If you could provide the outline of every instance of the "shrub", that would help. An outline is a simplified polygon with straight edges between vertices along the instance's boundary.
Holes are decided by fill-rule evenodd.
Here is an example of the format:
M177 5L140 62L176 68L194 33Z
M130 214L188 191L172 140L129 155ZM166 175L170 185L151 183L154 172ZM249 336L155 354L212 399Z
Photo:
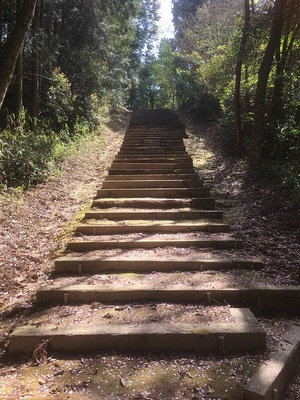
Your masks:
M1 133L0 146L0 182L5 185L15 187L19 186L28 187L42 181L44 179L53 163L53 157L54 149L59 140L52 131L42 128L33 130L28 127L33 123L23 110L17 123L14 117L10 117L7 128Z

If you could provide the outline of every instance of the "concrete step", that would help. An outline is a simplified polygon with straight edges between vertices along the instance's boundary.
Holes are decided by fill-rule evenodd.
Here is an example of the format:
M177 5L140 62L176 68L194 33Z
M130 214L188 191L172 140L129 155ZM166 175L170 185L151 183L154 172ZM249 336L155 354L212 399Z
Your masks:
M278 350L270 354L270 359L264 362L253 376L247 383L243 393L243 398L246 400L273 400L280 399L284 400L284 393L295 372L300 360L300 320L297 324L293 325L291 329L286 333L278 345Z
M238 249L242 248L242 241L237 239L222 238L218 239L192 239L186 240L182 239L174 240L153 240L149 239L129 240L74 240L69 242L67 246L67 250L78 252L82 252L93 251L103 249L149 249L167 247L178 247L185 248L190 247L222 249Z
M155 154L160 155L162 152L162 154L166 154L166 152L179 153L183 155L185 151L185 147L184 146L170 147L166 145L165 147L161 146L157 146L157 147L152 146L150 150L148 146L145 146L127 145L129 146L121 146L120 149L120 155L126 155L128 151L129 152L133 152L138 153L140 157L142 157L148 154Z
M212 210L205 210L189 211L185 210L183 211L179 210L171 211L150 211L146 210L140 211L112 211L97 210L93 211L86 211L84 219L97 219L120 220L151 220L149 221L158 220L173 220L171 221L186 220L193 221L199 219L222 219L223 215L222 211Z
M174 149L174 151L181 150L185 151L186 149L181 139L175 141L169 140L162 140L156 139L158 140L136 139L129 139L129 138L125 140L120 148L122 149L126 149L131 150L130 146L135 147L142 147L146 150L154 148L161 148L170 150Z
M215 210L215 199L211 198L187 199L175 199L153 198L148 199L146 198L142 199L136 198L132 199L130 198L126 199L120 198L118 199L97 199L93 201L92 206L103 209L118 207L119 208L147 208L151 210L156 209L174 209L187 208L207 210Z
M94 301L110 303L154 301L158 301L179 303L224 304L224 302L236 306L244 306L266 310L299 312L300 308L300 286L265 286L241 287L214 289L210 287L201 287L190 285L176 285L155 288L155 283L151 284L134 284L129 287L125 287L122 285L88 285L81 284L77 285L47 285L40 288L37 293L37 302L71 303L94 302Z
M129 149L125 151L119 151L117 155L117 157L125 157L133 158L131 157L138 158L138 157L145 158L153 159L158 158L172 158L174 159L188 157L188 153L184 150L178 151L174 151L170 149L159 150L155 149L149 149L146 151L140 152L142 151L138 151L131 149L132 150Z
M156 301L188 303L227 304L234 306L250 307L260 312L284 312L296 314L300 312L300 286L255 286L245 288L241 287L217 289L199 287L188 285L178 285L168 286L164 288L156 288L152 285L132 285L128 288L116 285L75 285L65 286L48 285L41 287L37 293L37 302L73 303L92 302L97 301L110 303L127 302Z
M236 259L232 260L226 259L190 259L187 257L184 259L170 259L166 260L160 259L106 259L94 257L62 257L55 260L55 271L64 273L68 272L82 274L88 273L111 272L115 271L138 272L142 273L156 271L194 271L217 270L232 270L236 269L241 270L257 270L263 268L263 264L261 261L253 260L244 260Z
M188 136L179 131L167 131L157 130L157 131L150 129L152 130L143 130L139 131L138 129L134 130L129 130L125 133L124 140L131 139L138 139L155 140L155 139L159 140L163 138L163 139L170 140L174 139L175 140L181 140L187 137Z
M186 135L183 131L182 129L163 128L135 127L134 129L130 128L126 131L125 135L125 139L128 137L132 138L134 137L139 138L139 137L152 139L153 138L168 138L172 139L181 138L181 139L186 137Z
M167 148L177 150L185 150L185 146L182 139L178 139L173 140L169 138L159 139L160 138L153 139L141 138L141 139L125 137L123 142L120 148L123 149L127 149L127 147L130 151L130 147L139 147L147 149L146 150L150 149L163 148L161 149Z
M157 171L155 172L157 173L140 175L133 174L129 175L116 175L112 177L112 176L108 175L105 179L104 181L109 180L118 180L122 181L127 180L141 180L145 181L152 180L175 180L194 180L198 182L203 182L198 175L194 172L187 174L175 174L177 173L169 174L162 174Z
M190 160L190 156L180 153L172 156L168 154L169 155L163 154L162 155L156 154L151 154L149 155L138 152L137 151L135 155L129 155L125 153L120 155L117 155L114 160L114 161L119 162L175 162L179 160Z
M214 223L187 223L169 224L165 223L163 224L151 223L147 224L143 223L144 224L127 224L115 225L107 224L109 225L89 224L79 224L74 232L86 235L110 235L114 234L137 233L172 233L195 232L207 232L216 233L227 232L231 229L228 224Z
M205 197L206 198L210 196L210 188L170 188L166 189L160 188L146 188L144 189L98 189L96 198L173 198L201 198Z
M158 175L156 174L162 175L167 174L165 175L175 174L173 173L180 175L191 174L195 174L195 172L194 168L175 168L175 169L171 167L160 169L158 169L154 171L150 168L139 168L134 170L130 169L114 168L112 166L108 172L108 176L121 176L132 175L133 173L136 175L146 175L153 174Z
M116 180L110 179L104 181L102 185L102 189L117 189L124 188L128 189L133 188L191 188L202 187L202 181L193 179L189 180L188 179L182 180L178 179L170 180L156 179L158 180L145 180L147 181L141 180Z
M126 155L126 154L115 157L114 162L121 163L157 163L174 162L172 163L178 162L182 162L186 161L192 163L192 160L187 156L181 156L183 155L172 156L164 154L165 155L159 155L155 154L151 155L144 155L140 153L139 154L131 155Z
M113 162L111 166L112 169L124 169L131 170L142 169L151 171L153 174L154 170L172 169L173 171L177 169L177 168L182 169L186 169L191 168L192 170L192 161L185 160L181 161L180 160L178 161L167 161L154 163L150 162L128 162L130 163Z
M11 334L9 342L9 355L15 355L32 353L40 345L48 339L48 349L52 352L74 352L93 351L103 349L158 350L192 350L215 351L222 354L226 351L246 351L266 348L266 333L250 311L246 309L232 309L231 312L235 322L206 324L157 324L153 323L143 324L104 324L91 326L79 324L64 326L55 325L41 326L25 326L17 329Z

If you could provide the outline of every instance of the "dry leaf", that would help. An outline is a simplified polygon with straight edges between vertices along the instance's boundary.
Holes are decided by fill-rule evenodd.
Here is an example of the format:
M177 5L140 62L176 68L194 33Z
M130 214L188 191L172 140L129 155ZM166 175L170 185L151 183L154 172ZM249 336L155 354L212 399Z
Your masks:
M126 387L127 386L127 382L126 379L121 377L120 380L121 386Z

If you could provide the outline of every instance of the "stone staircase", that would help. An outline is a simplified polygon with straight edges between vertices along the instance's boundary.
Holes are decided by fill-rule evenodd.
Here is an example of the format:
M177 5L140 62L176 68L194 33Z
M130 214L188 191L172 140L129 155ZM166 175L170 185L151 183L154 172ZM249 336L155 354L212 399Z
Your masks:
M32 352L45 342L49 351L62 352L94 351L104 349L157 350L198 350L218 352L263 350L266 346L266 333L249 309L265 310L269 308L298 312L300 307L299 287L230 287L226 281L226 270L255 270L264 267L260 261L238 258L238 252L243 244L241 240L231 235L230 226L222 222L223 212L215 209L215 200L210 196L210 192L193 168L193 163L184 146L185 128L175 115L168 111L135 111L121 147L106 177L82 223L78 225L73 240L69 242L65 255L55 260L55 280L37 291L37 302L50 308L58 303L62 307L73 306L78 315L83 312L79 309L89 304L97 315L97 304L110 304L113 312L93 317L93 322L84 322L80 319L53 315L32 319L28 325L16 328L9 338L9 351L11 355ZM214 281L214 277L200 278L207 271L223 271L224 281ZM128 308L130 312L121 320L114 316L115 310L122 311ZM176 317L170 316L164 320L164 312L173 306L177 313ZM214 318L208 320L201 317L212 309ZM138 306L141 317L137 320L134 313ZM192 314L187 317L189 310L190 305ZM195 306L201 311L195 313Z

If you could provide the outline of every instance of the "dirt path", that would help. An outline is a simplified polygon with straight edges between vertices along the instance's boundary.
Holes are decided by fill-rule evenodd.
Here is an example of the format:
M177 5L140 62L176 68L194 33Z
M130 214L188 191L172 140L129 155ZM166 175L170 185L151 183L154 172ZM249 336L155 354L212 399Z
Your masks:
M234 400L240 398L241 389L260 361L268 355L244 356L237 355L224 359L198 354L159 354L153 353L131 354L104 352L95 355L75 357L61 357L54 355L40 366L30 360L8 361L3 347L0 393L6 399L40 398L77 399L116 398L145 399L223 399ZM16 192L1 198L1 228L0 261L2 313L3 317L2 334L3 339L16 323L30 319L32 297L39 286L46 282L53 265L53 260L60 252L68 241L72 230L77 224L83 213L90 205L95 190L105 175L122 141L128 116L125 112L122 118L104 129L104 134L85 144L65 160L57 171L42 185L24 195ZM299 222L297 211L288 201L279 198L267 187L251 183L247 176L246 163L224 156L219 139L221 132L218 126L212 124L204 126L188 125L189 139L185 140L187 148L194 159L194 165L200 168L205 180L213 185L213 195L217 198L219 207L226 209L226 220L230 222L245 244L243 252L245 257L258 257L266 263L266 269L251 276L252 283L261 283L262 279L280 284L298 284ZM94 304L85 310L65 307L61 312L65 315L76 315L76 319L89 319L96 310L100 317L107 320L118 318L121 311L128 315L134 311L130 308L107 307L100 304ZM280 319L260 318L267 331L271 350L294 320L284 317ZM300 384L299 375L287 394L286 400L296 399ZM57 318L58 310L52 309L47 318ZM207 281L219 279L216 274L208 274ZM168 249L160 249L160 256L169 256ZM156 274L155 279L164 281L162 274ZM148 311L151 318L151 303ZM106 275L104 279L115 279ZM226 384L223 376L228 377Z

